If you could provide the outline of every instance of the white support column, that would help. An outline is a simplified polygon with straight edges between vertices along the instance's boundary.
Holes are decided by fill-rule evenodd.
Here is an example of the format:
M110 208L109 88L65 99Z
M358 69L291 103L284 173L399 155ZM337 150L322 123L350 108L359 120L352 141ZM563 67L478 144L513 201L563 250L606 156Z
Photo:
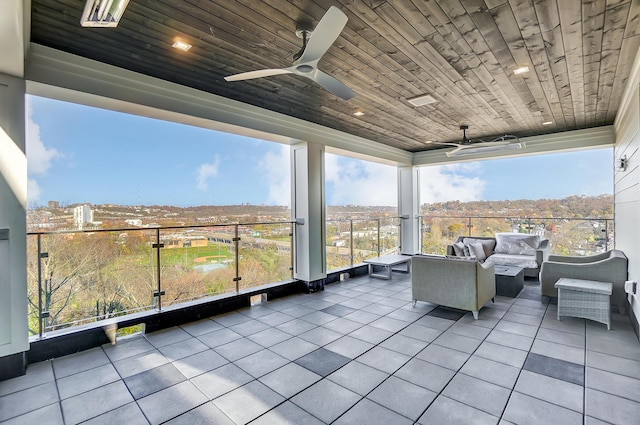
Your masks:
M0 73L0 380L25 373L24 353L29 349L27 311L26 241L27 163L25 153L25 80Z
M419 196L419 168L411 166L398 166L398 212L401 219L401 242L400 253L410 255L419 254L421 250L420 243L420 230L419 207L420 203Z
M303 142L292 146L291 150L292 184L292 219L300 221L296 226L295 239L295 250L294 277L303 281L311 282L326 278L325 204L324 165L324 145Z

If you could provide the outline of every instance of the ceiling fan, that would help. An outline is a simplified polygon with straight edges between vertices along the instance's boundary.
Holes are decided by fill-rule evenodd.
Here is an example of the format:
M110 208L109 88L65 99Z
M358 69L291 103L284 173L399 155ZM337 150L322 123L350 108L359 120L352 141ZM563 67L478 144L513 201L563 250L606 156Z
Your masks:
M467 138L466 131L469 127L468 125L460 125L459 129L463 130L463 138L459 143L447 142L442 142L430 141L430 143L446 146L452 146L456 148L444 153L449 157L460 156L492 152L506 150L516 150L524 148L524 143L520 142L517 136L509 135L500 136L492 140L488 141L481 139L475 141Z
M246 72L224 77L226 81L238 81L283 74L293 73L312 80L333 94L347 100L355 96L354 92L340 81L318 69L317 63L336 40L344 28L347 22L347 16L335 6L331 6L318 23L315 29L307 27L299 27L296 31L296 35L304 40L302 48L294 57L294 65L288 68L276 69L265 69Z

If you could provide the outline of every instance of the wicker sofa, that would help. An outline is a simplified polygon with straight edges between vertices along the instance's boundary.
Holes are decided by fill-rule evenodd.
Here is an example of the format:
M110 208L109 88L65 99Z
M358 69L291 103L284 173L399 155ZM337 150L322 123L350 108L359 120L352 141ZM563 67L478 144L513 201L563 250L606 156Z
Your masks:
M495 237L460 236L455 243L447 246L447 256L474 256L483 261L487 261L497 265L516 266L524 268L524 275L530 277L538 277L542 263L549 257L550 246L548 240L535 235L505 232L503 233L496 233ZM482 246L484 252L478 252L478 243ZM467 255L464 250L466 246L470 249Z
M479 310L490 300L495 297L495 287L494 266L490 263L481 263L475 260L451 259L443 257L418 255L413 257L411 262L412 274L412 295L414 302L423 301L448 307L471 311L475 319L478 319Z
M549 255L548 260L543 263L540 274L541 296L557 297L557 290L554 284L561 278L569 278L595 281L610 282L614 285L611 297L611 304L617 306L622 314L626 313L627 296L624 290L624 285L628 275L628 260L625 254L619 250L611 250L606 252L589 256L571 256Z

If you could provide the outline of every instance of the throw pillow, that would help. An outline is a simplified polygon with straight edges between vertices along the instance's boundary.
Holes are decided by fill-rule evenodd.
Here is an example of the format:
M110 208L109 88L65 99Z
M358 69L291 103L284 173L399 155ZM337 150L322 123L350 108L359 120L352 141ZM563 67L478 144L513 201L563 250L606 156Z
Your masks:
M536 235L513 233L497 233L496 236L497 245L495 249L496 253L519 255L534 255L540 241L540 237Z
M479 242L468 244L470 252L473 256L475 256L478 261L483 262L487 257L485 253L483 245Z
M464 244L461 242L457 242L453 244L453 248L456 256L463 257L464 255Z
M496 241L493 239L484 239L468 238L464 238L462 242L465 244L469 244L478 242L481 243L484 249L485 256L488 257L493 254L495 246L496 246Z

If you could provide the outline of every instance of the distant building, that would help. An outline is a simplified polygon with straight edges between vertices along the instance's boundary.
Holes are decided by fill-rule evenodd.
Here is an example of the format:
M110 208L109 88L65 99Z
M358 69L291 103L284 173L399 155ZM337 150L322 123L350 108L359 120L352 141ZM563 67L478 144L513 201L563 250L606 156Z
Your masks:
M125 220L125 223L129 225L138 227L142 227L142 220L140 219L129 219Z
M51 209L58 209L59 207L59 202L57 201L48 201L48 208Z
M73 209L74 223L78 228L82 228L84 224L93 223L93 212L90 206L86 205L76 207Z

